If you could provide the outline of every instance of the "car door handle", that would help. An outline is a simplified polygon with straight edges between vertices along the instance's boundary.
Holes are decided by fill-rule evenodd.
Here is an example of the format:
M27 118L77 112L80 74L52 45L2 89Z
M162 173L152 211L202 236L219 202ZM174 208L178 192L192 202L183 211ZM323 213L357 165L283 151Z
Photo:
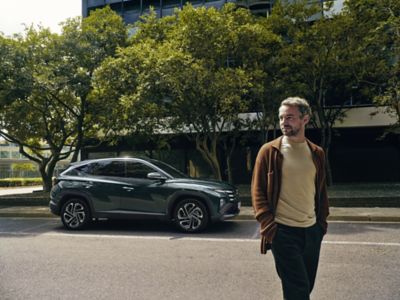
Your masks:
M84 184L84 187L87 188L91 188L93 186L93 182L86 182L88 183Z
M135 189L133 187L129 187L126 186L122 187L123 189L128 191L132 191Z

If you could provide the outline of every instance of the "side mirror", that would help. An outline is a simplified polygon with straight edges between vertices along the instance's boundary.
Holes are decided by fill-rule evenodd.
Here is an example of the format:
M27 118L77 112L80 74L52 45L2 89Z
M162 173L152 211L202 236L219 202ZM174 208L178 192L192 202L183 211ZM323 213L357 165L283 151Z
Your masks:
M147 176L148 179L156 180L160 180L163 181L167 179L167 177L157 172L150 172L152 173L148 173Z

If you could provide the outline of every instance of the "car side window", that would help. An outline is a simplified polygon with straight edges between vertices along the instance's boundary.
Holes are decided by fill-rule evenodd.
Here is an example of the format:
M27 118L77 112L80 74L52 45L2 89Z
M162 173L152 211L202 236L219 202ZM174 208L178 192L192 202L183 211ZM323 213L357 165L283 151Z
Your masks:
M66 175L73 176L79 176L92 175L92 168L94 164L85 164L85 165L74 168L70 170L66 173Z
M102 162L98 162L92 165L92 167L91 174L95 176L119 177L125 177L125 162L123 161L106 161Z
M156 170L142 163L138 162L127 162L126 165L126 177L130 178L134 178L147 179L147 174L151 172L155 172Z

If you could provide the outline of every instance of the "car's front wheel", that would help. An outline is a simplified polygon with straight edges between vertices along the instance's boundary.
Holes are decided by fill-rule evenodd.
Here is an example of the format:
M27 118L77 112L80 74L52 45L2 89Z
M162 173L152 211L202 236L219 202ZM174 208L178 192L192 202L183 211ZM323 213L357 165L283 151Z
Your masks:
M200 201L196 199L186 199L179 202L176 206L174 210L173 215L174 222L178 229L184 232L189 232L193 233L202 231L207 227L209 220L209 215L207 210L204 204Z
M85 201L75 198L73 199L69 199L63 206L61 210L61 219L63 224L67 229L74 230L78 230L82 229L87 226L91 219L89 209Z

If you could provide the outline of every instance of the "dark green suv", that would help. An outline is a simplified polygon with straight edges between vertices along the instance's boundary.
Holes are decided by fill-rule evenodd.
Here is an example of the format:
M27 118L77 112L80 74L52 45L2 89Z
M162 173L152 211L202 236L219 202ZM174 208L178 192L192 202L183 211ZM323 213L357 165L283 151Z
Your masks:
M156 218L172 221L183 232L199 232L206 228L211 222L225 219L237 215L240 210L240 203L237 190L234 186L223 182L190 178L174 168L162 162L150 159L128 158L109 158L105 159L89 160L73 164L58 177L50 195L50 208L53 213L60 216L63 223L67 229L76 230L83 228L95 218L119 219Z

